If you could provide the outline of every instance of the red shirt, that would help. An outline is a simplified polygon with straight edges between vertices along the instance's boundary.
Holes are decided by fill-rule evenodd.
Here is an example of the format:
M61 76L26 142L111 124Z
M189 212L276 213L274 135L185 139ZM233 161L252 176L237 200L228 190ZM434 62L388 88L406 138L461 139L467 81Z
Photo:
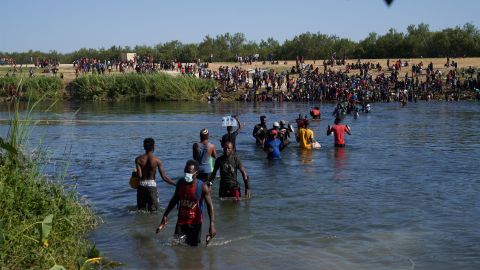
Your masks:
M345 125L340 124L338 125L334 124L331 128L334 134L334 143L337 144L345 144L344 138L344 134L347 130L348 132L350 131L348 127Z
M184 180L180 180L177 185L177 190L179 199L178 204L178 218L177 223L181 225L186 224L202 224L202 207L203 199L201 193L203 182L198 179L196 184L187 184Z

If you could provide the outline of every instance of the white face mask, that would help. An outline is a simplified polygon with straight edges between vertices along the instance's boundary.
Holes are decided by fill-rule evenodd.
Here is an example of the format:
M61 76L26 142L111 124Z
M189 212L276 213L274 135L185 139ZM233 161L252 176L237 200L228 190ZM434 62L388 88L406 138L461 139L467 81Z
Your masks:
M193 176L194 174L189 173L185 173L184 176L184 178L187 183L191 183L193 180Z

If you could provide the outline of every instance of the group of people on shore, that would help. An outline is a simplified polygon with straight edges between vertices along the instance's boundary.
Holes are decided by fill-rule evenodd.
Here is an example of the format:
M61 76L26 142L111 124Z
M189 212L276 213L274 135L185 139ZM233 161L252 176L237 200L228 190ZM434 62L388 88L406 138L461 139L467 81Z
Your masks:
M237 178L238 171L242 175L244 186L244 198L248 200L251 196L251 189L248 175L239 155L236 150L236 139L243 127L237 115L231 118L236 120L226 127L227 133L222 136L220 143L223 150L222 156L218 156L215 145L209 141L209 131L205 128L201 130L199 136L200 140L192 145L192 158L186 162L183 177L176 182L166 174L162 161L154 155L155 143L154 138L146 138L143 143L145 153L135 158L135 170L132 174L131 184L137 191L137 208L141 210L154 211L159 210L157 184L155 178L157 170L164 182L175 186L175 190L162 217L160 224L156 229L156 234L165 228L168 222L168 216L176 205L178 209L178 217L174 231L174 235L185 241L188 245L197 246L201 241L201 237L203 218L203 210L206 206L209 217L209 232L206 238L207 245L216 234L214 208L213 208L211 192L218 172L220 173L219 190L218 196L222 199L238 200L242 198L241 186ZM279 159L281 151L290 143L289 139L294 133L293 126L285 121L274 122L272 129L268 129L266 116L261 115L259 124L255 125L252 133L257 145L265 151L268 159ZM320 144L315 141L313 132L309 127L309 121L300 115L296 121L298 130L295 136L300 148L308 150L320 148ZM327 135L334 134L335 147L345 147L344 133L351 134L348 126L341 124L341 118L336 118L335 123L332 127L328 126ZM132 185L132 179L136 180L136 184Z

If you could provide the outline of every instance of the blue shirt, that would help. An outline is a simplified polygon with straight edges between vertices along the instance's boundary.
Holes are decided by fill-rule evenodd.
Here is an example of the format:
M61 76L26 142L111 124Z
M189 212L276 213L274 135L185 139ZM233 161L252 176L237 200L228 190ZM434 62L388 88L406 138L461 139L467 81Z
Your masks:
M265 143L265 149L270 150L268 149L273 149L273 151L272 152L268 151L267 158L270 159L279 159L281 158L280 153L280 149L281 141L278 139L268 139Z

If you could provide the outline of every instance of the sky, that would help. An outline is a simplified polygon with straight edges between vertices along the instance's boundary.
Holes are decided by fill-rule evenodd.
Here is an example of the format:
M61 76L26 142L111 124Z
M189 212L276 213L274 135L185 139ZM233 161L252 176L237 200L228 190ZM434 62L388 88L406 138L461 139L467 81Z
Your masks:
M468 22L480 27L480 0L394 0L390 7L382 0L235 0L182 0L172 1L150 0L18 0L1 2L0 25L0 52L23 52L31 49L46 52L55 50L64 53L72 52L81 48L107 48L114 46L154 45L174 40L178 40L184 43L200 43L206 35L215 36L220 34L242 32L248 40L258 41L272 37L282 43L286 39L291 39L296 35L307 32L327 34L358 41L367 37L370 32L385 33L391 28L404 32L409 24L429 23L430 30L439 30L450 27L461 26Z

